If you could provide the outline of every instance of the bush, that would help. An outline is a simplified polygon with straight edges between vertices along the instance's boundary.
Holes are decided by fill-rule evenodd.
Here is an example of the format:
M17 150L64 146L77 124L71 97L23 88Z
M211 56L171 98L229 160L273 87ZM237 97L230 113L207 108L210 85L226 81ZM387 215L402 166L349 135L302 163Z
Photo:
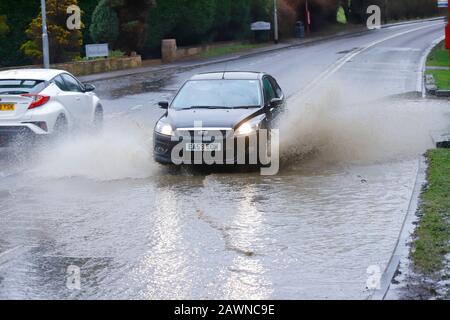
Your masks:
M206 40L212 40L214 28L219 28L218 24L215 19L217 10L217 4L220 0L198 0L194 2L187 0L157 0L155 5L151 9L147 20L148 30L144 48L145 54L159 54L159 52L162 38L176 38L179 45L188 45L197 44ZM225 4L222 8L227 6L226 2L231 3L232 0L223 0Z
M10 31L10 29L7 23L7 17L4 15L0 15L0 37L3 36L7 35Z
M251 36L252 33L250 29L251 20L251 1L247 0L234 0L232 3L230 16L231 14L229 29L234 39L240 39Z
M68 30L66 25L67 17L66 8L71 5L77 5L77 0L47 0L47 22L49 41L50 58L53 63L72 61L75 56L79 55L82 44L82 35L80 30ZM35 63L40 63L42 58L42 18L40 13L37 18L33 19L26 32L26 34L30 40L24 43L20 49L25 55L31 57Z
M127 52L128 54L134 51L141 52L145 42L147 30L147 24L148 14L153 4L153 0L142 0L138 1L134 0L110 0L110 5L116 12L119 18L119 32L120 36L115 43L115 47Z
M393 1L375 0L351 0L350 6L347 7L348 14L347 16L352 23L365 23L367 17L366 10L369 5L377 5L381 8L384 21L421 18L437 15L438 11L437 5L435 0L397 0Z
M341 7L339 7L336 17L337 22L341 24L346 24L347 22L346 14L344 9L341 5Z
M253 20L271 20L272 0L198 0L194 1L186 0L156 0L156 4L150 11L148 19L148 32L144 49L145 55L154 54L159 54L159 52L162 38L176 38L179 45L192 45L207 42L239 39L247 37L251 37L250 24Z
M90 34L92 39L97 43L106 43L113 44L117 39L119 35L119 21L116 13L110 6L108 0L101 0L95 9L93 13L90 28Z
M78 0L79 5L82 11L82 20L85 26L82 30L83 36L83 43L88 44L93 42L93 40L90 34L90 27L92 19L92 16L95 9L99 2L98 0Z
M19 0L15 0L13 3L9 1L0 1L0 11L1 15L5 15L7 18L7 23L10 30L8 34L0 37L1 42L0 49L0 66L8 66L6 67L30 64L32 62L30 58L24 55L22 51L20 51L20 47L27 39L25 31L31 21L39 12L40 8L39 1Z

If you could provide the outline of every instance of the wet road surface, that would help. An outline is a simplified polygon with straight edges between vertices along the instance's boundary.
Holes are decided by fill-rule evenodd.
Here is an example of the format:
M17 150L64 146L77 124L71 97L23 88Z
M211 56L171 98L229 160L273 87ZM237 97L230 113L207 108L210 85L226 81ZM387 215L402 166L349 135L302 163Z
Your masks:
M409 202L415 181L419 155L432 146L429 131L448 127L450 110L447 101L423 99L416 93L422 56L431 43L443 33L443 23L429 22L385 29L371 33L194 69L160 74L147 74L96 82L107 113L104 132L97 135L78 134L63 143L27 154L2 153L0 175L0 298L115 299L185 299L348 298L365 299L371 294L366 288L368 266L377 266L383 270L392 254ZM255 70L269 72L277 78L289 98L289 115L280 123L282 164L280 172L277 176L262 176L257 172L200 172L187 168L161 167L152 161L151 144L153 125L162 113L155 105L157 101L171 98L182 82L194 73L224 70ZM80 267L81 285L79 290L67 285L69 266Z

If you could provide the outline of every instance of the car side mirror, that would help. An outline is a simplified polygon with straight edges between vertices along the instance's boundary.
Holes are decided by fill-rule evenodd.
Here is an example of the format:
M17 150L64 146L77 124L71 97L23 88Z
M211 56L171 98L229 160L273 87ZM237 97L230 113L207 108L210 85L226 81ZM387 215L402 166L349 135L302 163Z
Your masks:
M163 109L168 109L169 105L169 102L165 101L162 101L158 103L159 107Z
M282 105L283 103L283 99L281 98L273 98L270 103L270 106L273 107L278 107Z
M84 91L87 92L91 92L95 91L96 87L94 85L87 83L88 84L84 84Z

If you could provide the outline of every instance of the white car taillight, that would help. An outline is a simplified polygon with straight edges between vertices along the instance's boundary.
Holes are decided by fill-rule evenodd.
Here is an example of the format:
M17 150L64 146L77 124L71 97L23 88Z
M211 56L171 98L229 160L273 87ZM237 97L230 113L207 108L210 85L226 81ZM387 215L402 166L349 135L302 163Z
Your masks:
M39 107L43 105L48 102L50 98L49 96L33 94L22 94L22 96L32 98L33 100L33 102L29 105L28 109L31 109Z

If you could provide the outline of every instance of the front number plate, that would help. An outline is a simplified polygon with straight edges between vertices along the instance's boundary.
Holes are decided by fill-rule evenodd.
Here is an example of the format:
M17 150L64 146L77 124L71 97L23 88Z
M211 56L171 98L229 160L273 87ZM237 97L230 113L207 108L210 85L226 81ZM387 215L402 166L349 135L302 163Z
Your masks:
M221 144L217 143L212 143L208 144L204 143L190 143L186 144L186 150L189 151L199 152L204 151L209 152L213 151L217 151L220 152L221 150Z
M14 104L6 103L0 103L0 111L14 111Z

